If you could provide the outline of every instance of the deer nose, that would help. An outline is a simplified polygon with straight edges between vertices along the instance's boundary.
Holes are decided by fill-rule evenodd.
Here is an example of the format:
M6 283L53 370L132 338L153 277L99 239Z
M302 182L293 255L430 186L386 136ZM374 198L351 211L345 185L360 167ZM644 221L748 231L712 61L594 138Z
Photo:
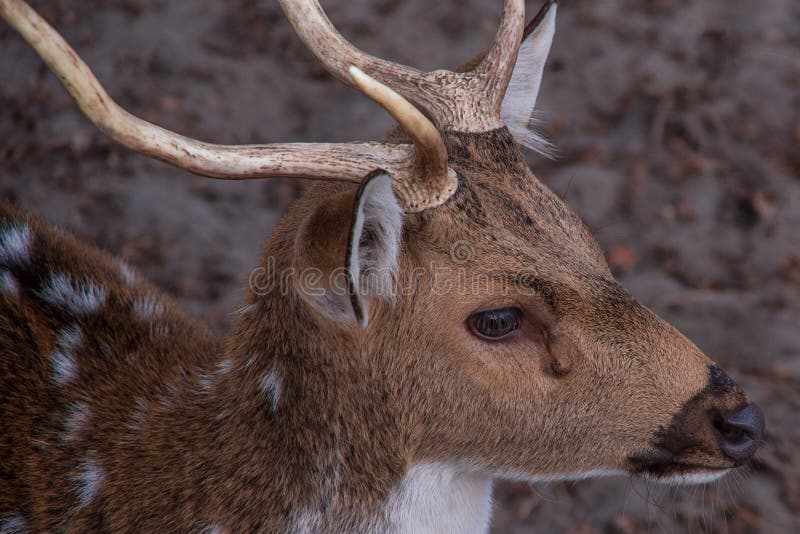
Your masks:
M765 420L763 413L756 404L751 403L739 410L726 416L716 424L717 434L722 452L738 465L748 460L754 455L764 436Z

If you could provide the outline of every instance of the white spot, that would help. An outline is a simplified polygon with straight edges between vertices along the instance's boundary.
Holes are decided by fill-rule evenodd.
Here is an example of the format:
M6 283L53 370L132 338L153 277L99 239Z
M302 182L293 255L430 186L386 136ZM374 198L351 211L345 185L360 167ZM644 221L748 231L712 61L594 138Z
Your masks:
M52 377L55 382L62 385L71 381L77 376L78 368L76 361L72 354L61 351L54 351L50 356L52 368Z
M130 430L136 432L143 430L147 422L149 411L149 406L146 400L142 399L137 399L135 403L135 407L125 425Z
M224 375L229 374L233 367L233 361L229 359L225 359L217 363L216 374L220 375Z
M84 337L82 329L75 323L60 330L58 334L56 342L58 346L65 350L72 351L76 349L82 344Z
M27 265L30 260L30 252L32 240L32 234L28 225L20 225L15 223L10 226L4 226L0 227L0 264L11 266L20 266Z
M463 470L448 464L430 462L412 466L384 504L384 512L389 523L388 530L394 532L412 533L421 532L440 532L479 533L487 532L491 516L491 506L492 478L484 474Z
M0 534L26 534L28 531L28 523L26 518L19 514L13 514L3 519L2 523L0 523Z
M301 509L297 507L291 511L288 523L289 527L288 531L294 534L310 534L321 531L324 521L320 514Z
M198 534L223 534L223 530L217 525L213 523L210 523L199 532Z
M38 292L41 298L50 304L60 308L74 315L83 315L98 312L105 302L108 294L106 288L95 284L87 278L79 281L73 281L70 276L64 273L53 273Z
M264 375L260 382L260 386L262 390L267 396L270 402L273 412L277 409L278 404L282 390L282 379L280 374L277 370L273 369Z
M52 378L54 382L62 385L71 381L76 378L78 371L78 366L73 352L79 347L83 340L83 333L79 326L75 325L71 325L60 330L57 337L55 350L51 353L50 357L52 369Z
M72 478L78 485L76 490L79 506L83 507L90 503L96 494L103 482L105 477L105 472L97 463L93 452L89 451L86 458L80 465L78 474Z
M71 405L71 406L64 423L64 431L63 440L70 442L75 441L79 439L81 434L84 430L91 416L91 411L88 405L83 402L78 402Z
M198 386L205 390L211 389L215 384L216 379L215 376L200 372L197 372L197 382Z
M127 285L132 286L136 284L136 272L123 260L119 259L117 260L121 277Z
M2 288L2 292L8 296L14 297L18 297L21 291L19 283L12 273L5 269L0 269L0 288Z
M142 296L135 299L133 305L133 311L136 317L140 320L151 320L160 317L164 311L164 307L161 302L152 297L146 296Z

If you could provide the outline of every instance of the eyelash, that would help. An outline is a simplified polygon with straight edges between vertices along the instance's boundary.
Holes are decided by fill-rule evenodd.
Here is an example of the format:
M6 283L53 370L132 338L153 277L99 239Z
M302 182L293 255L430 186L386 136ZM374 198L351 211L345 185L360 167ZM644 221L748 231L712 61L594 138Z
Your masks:
M478 312L471 315L468 322L471 329L479 338L495 341L505 338L515 331L520 328L523 317L522 311L518 308L514 307L506 307Z

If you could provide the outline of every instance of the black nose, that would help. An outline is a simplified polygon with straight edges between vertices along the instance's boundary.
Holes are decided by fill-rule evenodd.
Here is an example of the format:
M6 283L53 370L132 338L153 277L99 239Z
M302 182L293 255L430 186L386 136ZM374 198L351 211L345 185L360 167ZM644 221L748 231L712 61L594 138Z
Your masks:
M716 425L719 440L722 451L737 464L741 464L753 456L763 439L765 424L765 420L762 410L752 402L740 410L725 417Z

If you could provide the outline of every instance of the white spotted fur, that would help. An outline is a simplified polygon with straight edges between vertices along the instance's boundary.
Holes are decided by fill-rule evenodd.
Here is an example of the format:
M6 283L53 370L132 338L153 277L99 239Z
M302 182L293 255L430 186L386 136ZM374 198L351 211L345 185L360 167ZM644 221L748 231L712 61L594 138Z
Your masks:
M262 378L260 383L261 389L267 397L270 403L272 410L276 411L282 390L282 378L279 372L275 369L270 369Z
M233 361L230 359L225 359L217 363L216 370L216 374L221 376L222 375L226 375L230 373L233 368Z
M28 531L28 522L26 518L19 514L13 514L3 519L2 523L0 523L0 534L26 534Z
M91 417L91 411L88 405L84 402L76 402L71 405L64 422L64 432L63 437L64 441L70 442L78 440L83 432Z
M76 378L78 371L78 365L76 359L75 352L83 342L83 333L81 329L78 325L71 325L59 330L55 345L57 346L50 355L53 381L61 385L67 384Z
M132 286L136 285L136 274L133 268L131 268L125 260L118 259L117 261L118 263L120 274L123 280L127 285Z
M89 504L98 492L105 478L105 472L97 463L94 453L91 450L80 464L78 474L72 478L76 483L75 492L79 506L83 507Z
M208 390L214 387L216 383L216 374L209 374L197 371L197 383L200 388L204 390Z
M50 356L52 371L52 380L59 385L64 385L69 383L77 377L78 371L78 366L74 357L71 353L67 353L60 351L55 351Z
M2 292L9 297L17 297L21 294L21 289L18 281L11 272L5 269L0 269L0 288L2 288Z
M140 296L135 299L133 303L133 311L137 319L144 321L153 319L161 316L164 312L164 307L162 303L155 298L148 296Z
M32 244L32 233L28 225L12 224L13 225L0 227L0 264L8 266L23 266L29 264Z
M94 283L87 278L77 281L73 280L67 273L52 273L48 279L37 292L45 302L62 309L70 314L78 316L97 313L105 303L108 293L107 289Z

